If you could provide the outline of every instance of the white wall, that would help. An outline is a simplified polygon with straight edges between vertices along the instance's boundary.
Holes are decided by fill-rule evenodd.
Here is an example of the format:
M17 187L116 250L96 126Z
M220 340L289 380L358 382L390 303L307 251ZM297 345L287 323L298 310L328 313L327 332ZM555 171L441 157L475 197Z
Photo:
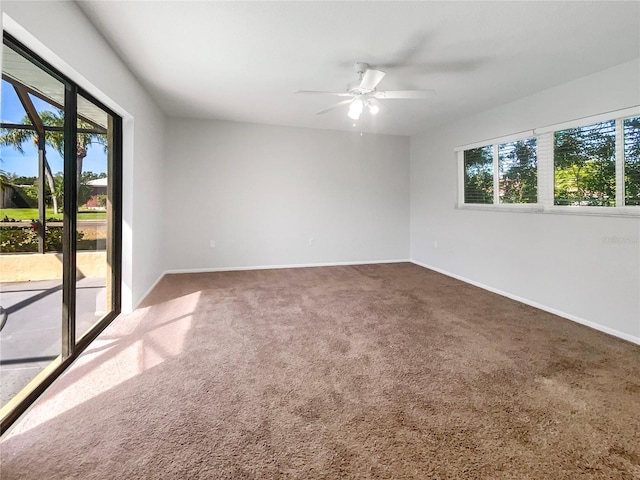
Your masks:
M640 340L640 223L639 219L456 210L456 146L589 115L640 104L640 64L634 61L528 97L410 139L411 196L409 201L409 139L401 137L378 136L221 122L171 119L166 129L164 115L72 2L1 1L4 28L124 117L124 230L123 293L125 310L136 304L164 269L208 269L234 267L394 260L408 258L501 291L632 339ZM618 244L603 241L604 237L622 239ZM213 238L217 248L208 246Z
M166 201L165 256L170 270L201 270L234 267L402 260L409 258L409 137L375 135L227 122L170 118L167 130L167 163L165 181ZM210 247L210 240L215 240L215 248Z
M123 241L123 310L126 311L139 302L148 289L163 271L160 253L162 237L160 207L162 195L162 175L164 148L164 115L73 2L4 1L0 4L3 14L3 28L53 65L124 118Z
M544 126L640 104L640 62L633 61L498 107L456 123L411 138L411 259L561 313L571 318L640 343L640 218L592 217L543 213L518 213L460 210L455 209L457 173L454 147Z

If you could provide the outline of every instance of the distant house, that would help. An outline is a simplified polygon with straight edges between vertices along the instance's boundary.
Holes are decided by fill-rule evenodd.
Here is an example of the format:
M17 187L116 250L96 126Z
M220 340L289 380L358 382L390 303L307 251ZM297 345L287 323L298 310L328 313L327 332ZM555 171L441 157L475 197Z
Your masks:
M87 182L86 185L90 190L87 201L82 207L92 210L105 210L107 203L106 201L107 195L108 178L99 178Z
M86 185L91 187L92 191L91 195L98 195L102 194L105 195L107 194L108 178L101 178L88 181Z

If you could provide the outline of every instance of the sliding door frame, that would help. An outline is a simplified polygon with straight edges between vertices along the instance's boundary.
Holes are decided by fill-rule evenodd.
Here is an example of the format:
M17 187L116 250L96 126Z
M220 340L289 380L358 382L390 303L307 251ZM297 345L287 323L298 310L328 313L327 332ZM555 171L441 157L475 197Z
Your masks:
M0 434L6 432L10 427L61 373L66 369L109 324L121 312L122 244L122 117L96 99L89 93L9 34L3 30L3 44L12 49L63 84L65 88L64 123L64 195L63 218L63 300L61 324L62 332L62 353L46 367L12 400L2 407L3 414L0 420ZM106 283L111 290L106 294L110 301L110 311L97 322L77 341L76 336L76 264L77 244L76 240L77 216L77 182L76 143L78 130L77 121L77 102L78 94L104 111L111 117L112 161L108 162L108 198L111 203L112 214L107 216L107 229L109 233L106 246L108 266L111 272L111 282Z

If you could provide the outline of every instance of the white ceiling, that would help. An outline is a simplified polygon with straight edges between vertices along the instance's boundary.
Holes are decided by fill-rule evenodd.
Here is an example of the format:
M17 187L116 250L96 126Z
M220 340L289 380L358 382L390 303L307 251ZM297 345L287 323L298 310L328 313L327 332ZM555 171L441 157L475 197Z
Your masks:
M615 65L640 57L640 2L515 2L311 2L77 1L81 8L169 116L219 119L340 130L354 130L344 108L321 115L313 114L341 98L293 94L297 90L321 90L340 91L357 78L351 67L355 61L369 62L388 73L378 89L436 89L437 95L427 100L386 100L387 110L362 120L363 131L409 135Z

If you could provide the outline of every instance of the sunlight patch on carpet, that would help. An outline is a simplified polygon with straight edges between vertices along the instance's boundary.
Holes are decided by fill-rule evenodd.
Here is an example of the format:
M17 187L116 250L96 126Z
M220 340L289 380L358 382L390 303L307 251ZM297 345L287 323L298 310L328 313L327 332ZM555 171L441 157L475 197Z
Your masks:
M188 332L192 327L193 315L200 299L200 291L164 302L160 305L140 309L128 315L120 316L87 348L73 365L56 381L27 414L23 421L13 429L10 435L23 433L74 408L79 405L158 365L171 358L180 355L183 351Z

